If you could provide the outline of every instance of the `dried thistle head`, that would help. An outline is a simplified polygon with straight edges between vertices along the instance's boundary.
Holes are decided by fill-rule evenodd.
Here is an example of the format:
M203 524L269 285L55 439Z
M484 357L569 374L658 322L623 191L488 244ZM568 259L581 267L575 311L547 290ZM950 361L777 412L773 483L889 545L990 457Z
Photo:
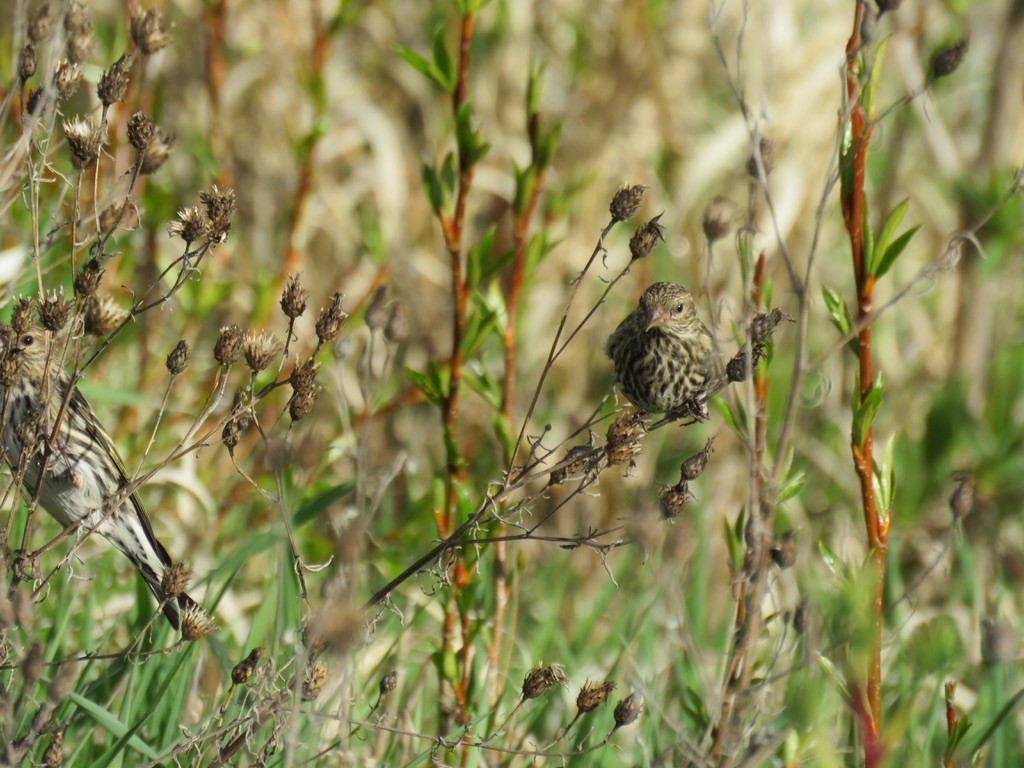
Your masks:
M102 126L92 118L76 117L63 123L64 130L75 168L80 171L90 167L98 158L104 136Z
M293 421L298 421L308 415L321 392L321 388L315 384L315 377L320 367L313 358L309 358L306 362L301 365L297 366L291 377L292 396L289 402L289 412Z
M29 297L18 297L15 301L12 311L11 322L11 328L18 334L24 333L32 327L32 317L34 306L34 302Z
M951 75L961 66L969 47L969 40L965 36L952 45L941 50L933 57L931 65L931 76L933 80Z
M234 394L232 413L222 431L222 441L233 457L234 450L240 442L240 438L255 422L251 405L247 405L247 396L244 390L239 390Z
M154 120L142 112L136 111L129 119L127 126L127 134L129 141L134 148L140 152L144 152L149 145L153 138L156 126Z
M613 197L609 207L610 216L614 222L629 220L637 211L642 203L647 186L641 184L632 186L626 185L619 189Z
M59 730L52 733L50 737L50 741L43 755L43 768L62 768L64 761L63 747L64 732Z
M625 698L619 701L615 708L614 713L615 728L618 729L629 725L636 721L640 714L642 709L642 699L638 693L632 692Z
M294 320L301 316L305 311L310 293L301 286L300 276L298 274L289 276L289 280L284 289L280 301L280 305L284 313L289 319Z
M64 101L68 99L76 93L82 81L83 77L80 66L64 59L63 61L59 62L55 70L52 83L60 101Z
M103 73L97 86L97 95L105 108L115 103L122 101L128 88L130 74L135 62L136 56L133 50L125 53Z
M204 204L210 224L209 237L212 242L217 243L223 242L229 233L236 204L236 197L234 191L229 188L221 190L217 185L213 185L210 192L200 192L200 200Z
M32 42L37 44L49 37L52 27L52 19L48 2L42 2L36 7L30 18L28 29L29 38Z
M726 236L732 230L732 221L735 213L732 203L722 196L716 196L705 208L702 218L702 230L706 239L710 243L716 242Z
M180 629L183 641L195 641L201 639L216 630L216 626L214 622L198 604L190 603L183 611Z
M172 41L167 33L170 27L164 15L158 11L151 9L143 11L141 8L135 7L132 12L130 26L132 40L144 56L150 56L167 46Z
M185 592L192 574L191 568L183 562L176 562L166 568L161 580L161 588L166 598L171 599L176 598Z
M92 296L85 306L84 320L85 332L90 335L100 337L112 334L126 323L130 316L129 312L121 307L109 297L102 297Z
M267 368L281 350L281 343L273 336L262 331L258 333L252 332L246 334L243 344L244 353L248 367L254 373L259 373Z
M74 302L65 297L63 288L56 291L51 291L47 293L39 300L37 309L40 321L44 328L52 332L60 331L67 324Z
M616 685L614 681L606 681L602 683L592 683L589 678L585 682L578 695L576 701L577 708L580 713L585 713L590 712L606 702L611 692L615 689Z
M157 172L169 158L176 140L175 135L166 131L160 127L156 125L152 137L141 158L140 171L141 175L151 175Z
M665 520L672 520L679 516L684 510L686 506L693 497L689 490L687 482L684 480L677 484L666 488L662 490L659 500L659 504L662 516Z
M747 161L746 168L748 175L753 179L759 178L758 161L758 157L766 178L770 174L774 167L775 144L767 138L762 137L754 151L752 152Z
M522 699L533 699L542 695L555 685L566 685L567 679L559 666L555 665L544 666L540 663L528 672L524 678L522 689Z
M695 480L705 469L713 449L713 436L707 440L704 447L701 451L685 460L680 467L680 476L682 481Z
M176 219L168 223L168 235L172 237L180 237L189 246L203 238L208 234L210 225L206 216L198 207L192 206L179 211Z
M123 230L133 230L138 228L139 221L138 210L130 200L112 203L102 210L99 220L100 231L112 234L117 227Z
M165 363L167 369L171 376L175 376L184 371L188 364L190 352L187 343L183 340L179 340L173 350L167 357Z
M229 366L236 362L242 356L244 345L244 336L238 324L234 323L221 328L219 336L214 348L214 358L220 365Z
M630 461L641 452L643 437L647 434L640 413L627 411L622 414L610 425L606 437L606 454L610 465L619 465Z
M231 677L233 685L241 685L249 682L254 675L255 670L264 652L263 647L256 647L241 661L232 669Z
M386 326L388 319L388 303L387 290L386 286L381 285L375 291L364 313L364 322L371 331L382 329Z
M68 59L75 64L80 64L85 62L91 54L95 43L92 31L92 13L85 0L71 0L64 18L64 25L66 33L66 51Z
M313 701L318 697L327 681L328 676L326 667L321 662L316 662L311 667L303 686L303 699L307 701Z
M629 242L629 246L632 262L647 257L659 241L664 241L664 228L659 222L663 214L658 214L635 231Z
M32 43L28 43L23 47L19 58L18 69L19 78L23 84L35 74L37 65L35 47Z
M341 302L344 295L336 291L332 296L330 304L322 309L316 323L316 333L320 345L331 342L338 334L342 325L348 314L341 309Z
M393 692L397 686L398 675L397 671L391 670L382 677L379 683L379 688L378 692L381 699L385 698Z

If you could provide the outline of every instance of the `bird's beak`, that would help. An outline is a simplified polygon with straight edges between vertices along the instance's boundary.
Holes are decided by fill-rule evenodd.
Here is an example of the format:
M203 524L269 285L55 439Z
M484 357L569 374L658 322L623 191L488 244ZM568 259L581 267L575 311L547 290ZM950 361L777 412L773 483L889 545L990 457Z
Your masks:
M658 307L654 307L649 310L647 318L647 324L645 328L645 332L649 332L653 328L660 327L666 322L667 318L666 314Z

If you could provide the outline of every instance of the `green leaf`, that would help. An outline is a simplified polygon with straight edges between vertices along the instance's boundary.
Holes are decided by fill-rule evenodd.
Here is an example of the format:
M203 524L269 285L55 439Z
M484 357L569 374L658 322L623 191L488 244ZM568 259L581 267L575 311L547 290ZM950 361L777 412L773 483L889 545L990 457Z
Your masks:
M909 197L897 204L887 216L880 228L877 239L878 251L883 252L888 247L900 225L904 217L909 206Z
M464 380L471 389L479 394L495 409L500 409L502 398L501 384L491 377L478 360L472 360L467 362L463 369Z
M863 444L867 432L873 423L882 399L883 391L883 383L881 371L879 372L869 390L862 396L856 391L854 395L854 413L852 431L852 436L854 444L859 446Z
M435 30L432 42L432 47L434 71L439 75L440 80L438 84L444 92L450 94L454 93L456 82L456 72L455 65L448 53L444 39L444 27L439 25Z
M71 692L68 698L105 730L116 737L121 738L128 734L131 728L107 709L88 699L76 692ZM152 747L137 736L128 737L127 745L149 760L157 760L159 755Z
M465 168L474 166L485 157L491 146L483 140L483 136L479 128L474 125L470 103L461 104L456 113L456 137L461 166Z
M861 228L862 234L862 264L867 274L873 274L874 255L876 252L874 234L871 228L868 212L867 196L865 192L862 214L862 224Z
M744 548L742 532L745 516L741 510L734 525L730 525L727 518L723 519L724 532L731 565L734 569L738 569L742 565Z
M477 289L486 275L489 276L488 268L492 260L491 255L495 238L496 226L492 225L485 232L477 243L467 254L467 267L466 284L470 291Z
M777 494L776 504L780 505L786 501L798 495L806 483L806 474L801 471L787 478Z
M824 539L819 539L818 544L819 553L825 565L834 576L844 576L844 569L841 565L841 563Z
M421 373L406 367L406 374L408 379L416 388L420 390L429 401L437 405L441 405L447 397L449 381L449 373L446 369L443 373L434 362L429 362L427 373Z
M515 188L513 209L517 217L522 216L533 194L537 179L536 169L532 166L521 168L516 167L514 171L515 183Z
M885 275L891 268L897 259L902 253L914 234L920 229L921 225L915 225L894 240L885 251L880 258L875 275L876 279Z
M952 731L947 737L947 742L944 752L945 758L952 758L960 744L961 744L972 725L970 719L965 716L961 716L956 722Z
M396 53L415 70L424 76L442 91L448 94L454 93L454 77L448 72L438 67L436 59L437 53L436 48L438 37L443 35L443 30L439 28L435 33L434 39L435 49L434 53L435 57L434 61L429 60L411 49L404 46L396 46Z
M887 45L889 38L885 37L876 48L869 79L862 98L862 103L869 119L873 118L875 111L874 107L877 88L880 78Z
M429 203L433 212L438 215L445 209L448 198L441 176L435 167L431 164L425 162L422 167L422 176L424 189Z
M546 131L540 129L535 144L535 151L534 164L537 169L546 169L551 163L558 146L560 139L562 125L560 121Z
M822 295L833 324L844 338L851 335L853 325L853 320L845 301L835 290L827 287L822 287ZM856 336L851 336L848 347L856 354L859 349L859 342Z

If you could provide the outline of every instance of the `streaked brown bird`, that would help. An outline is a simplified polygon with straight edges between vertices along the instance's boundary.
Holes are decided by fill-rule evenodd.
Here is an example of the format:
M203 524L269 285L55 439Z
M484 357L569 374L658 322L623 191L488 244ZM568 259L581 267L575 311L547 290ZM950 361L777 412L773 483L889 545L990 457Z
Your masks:
M71 383L57 356L51 354L51 334L38 328L17 333L7 326L0 329L0 433L7 462L16 476L23 471L23 490L29 500L38 496L39 505L66 528L77 524L83 533L95 530L122 552L139 571L172 626L179 628L183 611L202 611L186 593L166 600L162 581L166 570L172 566L172 559L156 537L149 518L125 471L124 462L87 401ZM30 439L35 443L28 450L24 443Z
M658 282L648 287L641 296L637 308L620 323L605 343L605 353L614 363L616 381L623 394L640 410L652 413L689 413L700 419L705 412L702 394L711 374L713 358L713 337L698 316L692 296L687 289L674 283Z

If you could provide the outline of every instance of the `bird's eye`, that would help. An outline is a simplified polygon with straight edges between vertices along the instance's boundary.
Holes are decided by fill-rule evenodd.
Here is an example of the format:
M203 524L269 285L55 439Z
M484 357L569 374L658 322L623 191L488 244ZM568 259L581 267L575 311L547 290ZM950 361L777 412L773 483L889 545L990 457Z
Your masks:
M683 312L684 306L682 303L675 305L674 310L673 310L675 314L678 314Z
M34 336L30 334L23 335L21 340L22 346L26 347L31 346L34 342Z

